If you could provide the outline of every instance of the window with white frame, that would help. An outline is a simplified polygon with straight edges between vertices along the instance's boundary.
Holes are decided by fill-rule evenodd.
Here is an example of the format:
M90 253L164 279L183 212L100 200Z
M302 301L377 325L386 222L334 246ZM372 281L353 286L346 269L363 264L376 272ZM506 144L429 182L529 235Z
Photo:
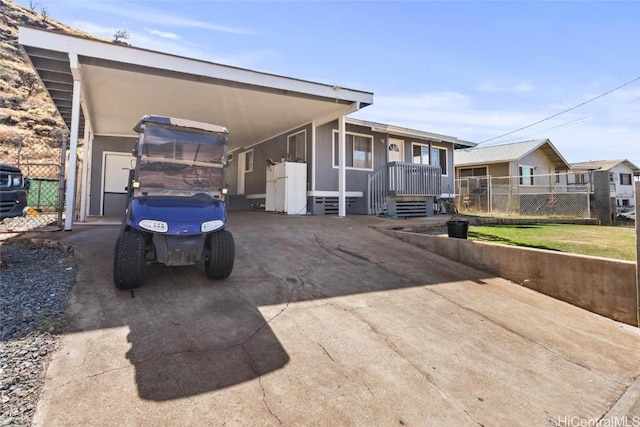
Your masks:
M245 173L248 172L253 172L253 165L254 161L253 154L253 150L248 150L250 151L245 152Z
M519 184L525 186L530 186L534 185L534 167L519 165Z
M347 132L345 136L346 150L346 158L345 167L355 169L373 170L373 136L357 134ZM334 168L339 166L339 132L334 130L333 135L334 144L333 145L333 157L334 159L333 164Z
M412 161L413 163L437 166L440 166L442 175L448 175L447 149L439 147L432 146L430 150L428 145L417 143L412 143Z
M290 156L291 159L295 161L306 162L306 130L304 130L295 134L288 136L287 142L288 144L287 148L287 152Z

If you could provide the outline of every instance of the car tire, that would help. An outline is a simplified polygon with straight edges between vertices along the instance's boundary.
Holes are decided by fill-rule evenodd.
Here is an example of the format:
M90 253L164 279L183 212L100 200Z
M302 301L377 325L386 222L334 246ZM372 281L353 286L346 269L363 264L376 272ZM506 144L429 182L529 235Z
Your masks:
M117 289L131 289L139 287L142 283L144 279L145 261L145 239L143 234L134 230L125 230L118 238L115 246L114 257L113 280Z
M223 230L213 233L209 238L209 255L205 260L205 267L207 276L211 279L218 280L228 278L233 270L235 255L235 245L232 233L227 230Z

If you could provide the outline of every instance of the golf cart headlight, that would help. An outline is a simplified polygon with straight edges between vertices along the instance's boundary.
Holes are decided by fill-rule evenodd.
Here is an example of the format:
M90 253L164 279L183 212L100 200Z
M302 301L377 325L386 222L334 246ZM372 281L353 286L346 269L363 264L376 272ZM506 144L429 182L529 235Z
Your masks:
M167 232L168 230L168 225L166 222L154 220L143 220L139 222L139 226L147 230L155 232Z
M227 188L223 188L222 191L221 191L223 195L224 195L228 194L228 190Z
M222 220L211 220L213 221L209 221L202 223L201 228L201 232L208 232L216 230L220 228L225 224Z
M22 187L22 177L18 175L19 176L13 176L12 179L12 186L17 187Z

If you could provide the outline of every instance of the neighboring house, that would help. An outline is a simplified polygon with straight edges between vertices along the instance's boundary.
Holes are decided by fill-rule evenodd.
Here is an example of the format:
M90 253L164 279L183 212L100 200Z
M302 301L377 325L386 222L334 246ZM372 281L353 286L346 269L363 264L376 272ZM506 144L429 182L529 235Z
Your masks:
M455 151L454 158L456 173L456 179L478 176L483 177L487 176L496 177L519 177L519 184L523 186L532 185L544 185L553 176L569 170L570 166L549 139L541 139L514 143L472 148Z
M433 214L433 200L454 193L453 150L475 145L452 137L348 118L353 113L373 103L373 93L276 75L143 49L28 27L19 27L19 42L69 129L69 157L66 196L65 230L72 230L73 221L86 221L87 216L121 215L125 209L127 179L132 163L131 151L137 138L133 128L143 115L156 114L222 125L230 131L230 153L226 178L230 194L229 209L273 205L266 195L274 193L274 177L270 170L269 191L267 184L267 168L282 159L305 164L307 168L291 167L301 172L303 206L293 213L329 213L392 214L405 216ZM81 157L78 152L80 138L83 142Z
M626 159L620 160L606 160L572 163L568 179L570 184L592 184L593 171L609 171L610 181L610 193L612 198L615 198L615 206L619 209L627 208L635 206L633 182L635 177L640 177L640 168Z
M433 214L435 199L452 197L454 190L454 168L453 153L455 149L470 147L475 144L452 137L346 117L346 177L347 213L360 214L388 214L402 216L427 216ZM267 175L272 162L293 161L306 163L307 212L314 214L337 213L339 188L338 120L314 128L311 123L292 130L260 143L234 152L228 176L231 194L230 207L236 209L268 205Z
M589 215L586 192L569 194L573 189L567 187L567 172L570 167L568 163L548 139L536 140L459 150L454 153L456 169L456 206L463 211L527 215L573 215L584 216ZM557 193L565 193L561 198Z

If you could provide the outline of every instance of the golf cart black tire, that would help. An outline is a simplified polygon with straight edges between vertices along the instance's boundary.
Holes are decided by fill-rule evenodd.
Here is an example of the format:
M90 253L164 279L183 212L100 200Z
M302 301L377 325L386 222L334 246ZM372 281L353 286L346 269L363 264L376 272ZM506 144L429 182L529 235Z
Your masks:
M113 280L117 289L131 289L139 287L142 283L144 279L145 257L145 239L143 234L134 230L126 230L118 237L115 248L114 259Z
M235 257L235 245L232 233L227 230L222 230L212 234L209 238L209 256L205 263L206 274L210 279L219 280L229 277L233 269Z

